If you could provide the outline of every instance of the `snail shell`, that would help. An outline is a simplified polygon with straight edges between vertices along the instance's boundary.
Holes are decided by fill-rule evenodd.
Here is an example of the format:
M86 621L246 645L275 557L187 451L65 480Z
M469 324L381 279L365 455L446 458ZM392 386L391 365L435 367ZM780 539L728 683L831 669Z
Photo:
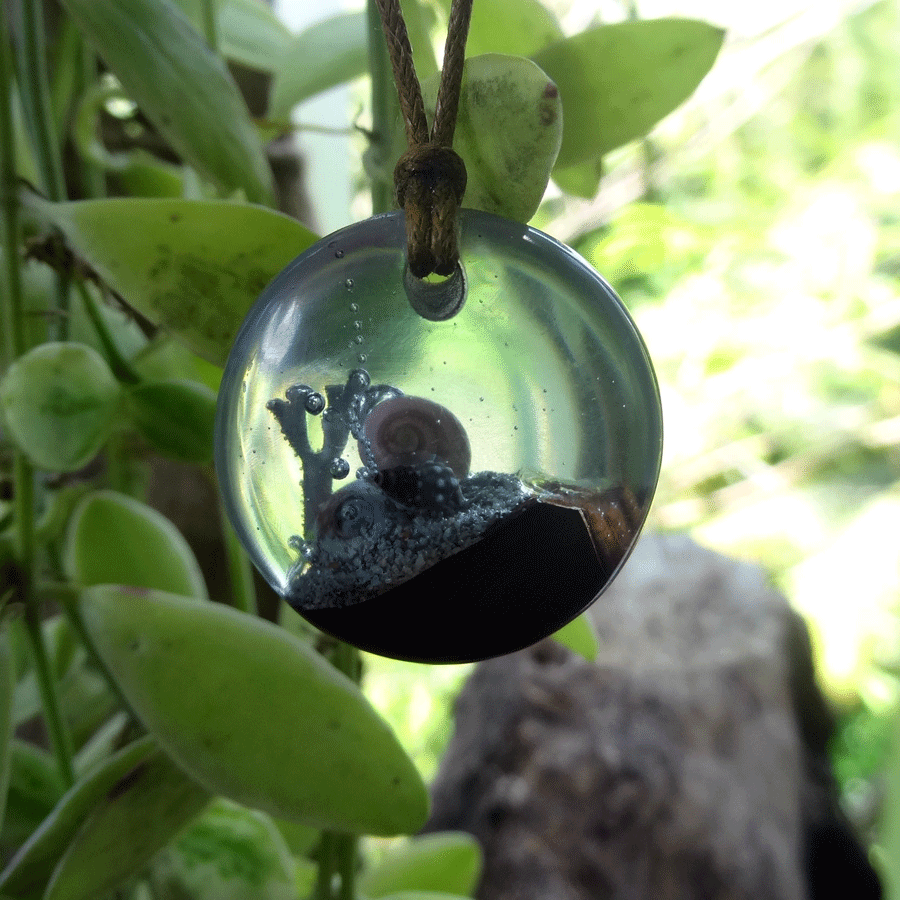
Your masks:
M375 484L364 481L357 481L332 494L320 507L316 516L317 532L320 539L332 539L347 540L365 534L373 533L389 525L391 515L390 502L384 492Z
M405 466L416 466L429 462L436 462L449 467L457 478L462 479L468 474L471 462L471 451L466 431L457 417L445 407L424 398L401 396L382 401L371 410L364 421L364 437L370 444L375 463L379 471ZM360 453L365 458L361 441Z

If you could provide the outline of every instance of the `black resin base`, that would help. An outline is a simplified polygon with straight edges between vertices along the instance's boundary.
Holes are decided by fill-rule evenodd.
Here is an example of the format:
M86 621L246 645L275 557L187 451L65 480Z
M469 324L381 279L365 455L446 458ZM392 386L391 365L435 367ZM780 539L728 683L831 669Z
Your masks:
M320 630L369 652L404 660L433 663L455 663L480 660L519 650L541 639L566 624L594 600L623 560L600 560L581 510L537 501L491 529L481 540L433 565L420 574L369 600L342 608L298 609L299 613ZM485 594L484 584L494 586L489 594Z

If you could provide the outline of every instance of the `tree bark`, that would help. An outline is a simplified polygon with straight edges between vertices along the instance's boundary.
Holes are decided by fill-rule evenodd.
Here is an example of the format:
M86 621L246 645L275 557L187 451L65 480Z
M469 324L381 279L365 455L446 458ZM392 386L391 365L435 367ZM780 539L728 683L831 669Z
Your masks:
M456 729L433 789L433 811L426 830L463 829L477 836L486 852L485 870L477 895L480 900L586 900L592 898L675 900L817 900L833 894L839 882L854 899L881 896L877 880L839 809L825 745L831 730L831 716L815 683L806 628L758 568L714 554L682 536L645 536L616 581L590 611L600 639L600 655L592 665L550 640L524 651L480 664L462 691L456 707Z

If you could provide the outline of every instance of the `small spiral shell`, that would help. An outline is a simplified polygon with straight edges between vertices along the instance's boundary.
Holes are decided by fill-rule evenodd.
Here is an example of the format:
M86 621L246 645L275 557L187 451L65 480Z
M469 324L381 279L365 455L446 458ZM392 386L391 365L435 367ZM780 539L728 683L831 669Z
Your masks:
M317 531L320 539L335 538L345 540L383 528L387 523L390 512L387 497L377 485L362 481L356 481L331 495L319 508L316 518Z
M368 414L364 423L364 437L370 444L375 463L379 472L401 466L416 466L429 462L436 462L449 467L457 478L461 479L468 475L471 462L471 451L466 431L457 417L445 407L424 398L403 396L382 400ZM361 441L360 454L365 454Z

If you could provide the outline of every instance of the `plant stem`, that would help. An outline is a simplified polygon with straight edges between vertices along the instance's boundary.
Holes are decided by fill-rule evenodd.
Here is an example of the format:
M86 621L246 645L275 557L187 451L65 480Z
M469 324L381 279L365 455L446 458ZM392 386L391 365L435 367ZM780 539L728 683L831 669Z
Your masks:
M74 781L71 747L60 710L57 688L49 664L41 625L40 602L34 591L35 549L35 518L34 473L31 465L21 451L15 451L13 464L14 506L20 597L25 606L25 626L31 650L48 733L64 784L71 785ZM2 198L2 227L6 282L3 296L4 366L8 365L26 350L19 244L19 227L12 111L11 104L12 62L5 16L0 15L0 194Z
M340 887L338 896L339 900L356 900L355 881L357 854L357 838L353 835L336 835L337 870L340 877Z
M0 200L2 204L2 221L0 225L5 266L5 289L2 293L3 360L2 367L3 372L25 347L24 313L19 252L19 212L16 188L15 147L13 124L11 89L13 77L9 35L6 26L5 16L0 16Z
M367 17L369 64L372 87L372 125L371 146L376 162L375 170L387 174L392 128L399 115L399 103L376 0L367 0ZM373 215L392 209L393 191L391 181L383 178L373 178L371 186Z
M355 835L336 832L322 831L322 852L319 863L319 879L316 890L324 890L326 885L329 893L320 895L317 891L313 900L355 900L355 878L357 865L357 839ZM337 640L327 655L332 664L355 683L359 683L362 673L362 658L360 652L356 647ZM334 874L339 874L339 889L336 897L332 891Z
M318 852L318 869L316 885L311 900L334 900L332 892L332 885L336 862L335 843L337 835L328 831L322 831Z
M67 199L61 152L54 122L47 64L46 42L42 0L18 0L17 5L20 30L16 44L19 61L18 85L24 113L29 126L32 148L36 162L42 191L52 201L61 202ZM68 334L69 316L68 312L69 276L58 272L55 276L56 305L59 312L56 339L65 340Z
M33 147L41 181L41 189L48 198L54 201L65 200L65 186L59 145L52 116L52 109L46 61L46 39L41 0L18 0L21 29L18 44L20 67L19 87L22 99L22 105L31 126Z
M95 53L79 34L77 38L77 49L78 57L76 79L76 96L83 97L94 85L97 79L97 58ZM85 196L89 198L103 198L106 194L106 183L104 171L96 162L83 156L81 168L81 186Z
M33 598L29 598L24 617L32 655L32 660L42 702L44 720L63 783L70 788L75 779L72 761L73 753L70 739L62 717L56 685L49 663L41 624L39 604Z
M253 572L246 553L241 545L224 509L220 503L220 515L223 539L226 551L232 596L232 605L239 610L251 614L257 614L255 587L253 579Z

